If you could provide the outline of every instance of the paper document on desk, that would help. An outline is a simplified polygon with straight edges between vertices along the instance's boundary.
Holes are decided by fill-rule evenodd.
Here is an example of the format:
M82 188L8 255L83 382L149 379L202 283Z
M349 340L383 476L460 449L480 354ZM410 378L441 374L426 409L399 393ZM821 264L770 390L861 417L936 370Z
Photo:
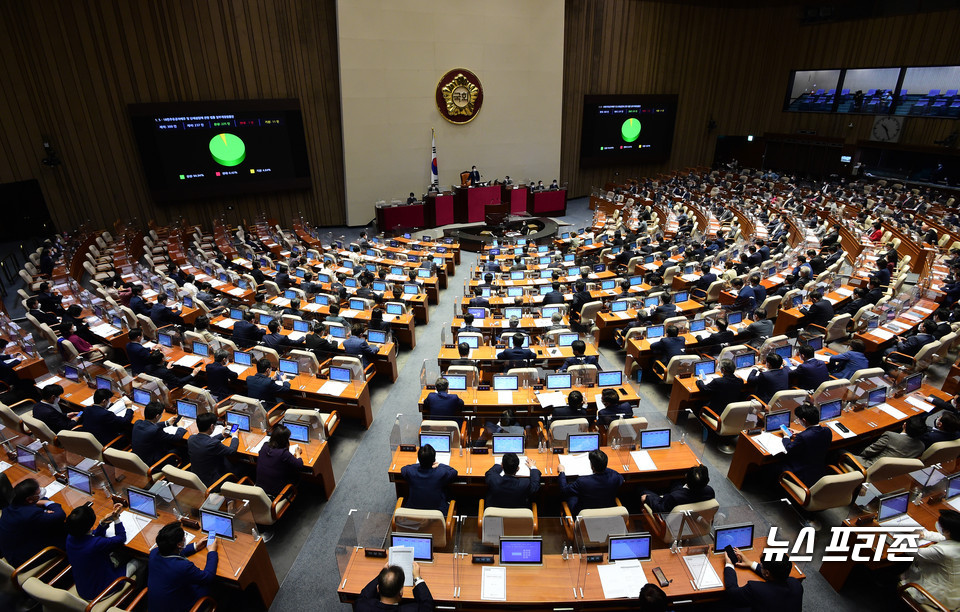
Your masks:
M305 332L293 331L286 337L290 340L295 342L301 340L306 334Z
M92 395L87 398L81 401L80 405L85 407L92 406L94 401Z
M174 425L170 426L165 426L163 429L164 432L171 435L176 435L179 428L178 426Z
M925 412L929 412L936 407L932 404L927 402L916 397L907 397L905 401L915 407L924 411Z
M506 601L506 567L497 567L485 566L482 568L481 587L481 600Z
M61 384L62 380L59 376L54 375L40 382L36 382L35 385L38 389L42 389L49 385L54 384Z
M513 404L513 391L497 391L498 403L502 405L509 405Z
M907 311L901 315L904 318L914 322L919 321L923 318L922 316L912 312Z
M414 558L414 547L392 546L388 550L388 564L398 566L403 570L404 578L404 586L411 588L414 584L413 568Z
M639 595L640 589L648 582L639 561L635 560L631 562L619 562L607 565L598 565L597 569L605 599L626 598L636 599Z
M933 310L923 307L914 305L913 309L921 312L925 314L930 314L934 311Z
M116 401L109 409L114 415L122 417L127 411L127 407L122 399Z
M593 473L587 453L578 453L576 454L566 454L558 455L558 460L564 468L565 472L568 476L573 476L588 475Z
M387 323L389 323L396 319L398 315L388 314L384 314L383 317L383 321Z
M682 558L694 580L695 587L699 590L723 587L723 583L717 573L712 566L707 555L689 555Z
M954 509L958 511L960 511L960 497L957 497L953 499L945 502Z
M226 329L232 329L236 322L236 320L231 318L232 319L223 319L215 323L215 325L221 328Z
M98 336L105 337L110 337L117 334L122 331L112 325L104 323L90 328L91 332Z
M892 519L886 520L879 523L879 526L884 527L894 526L901 527L911 527L919 530L924 528L919 523L908 514L904 514Z
M632 315L628 312L626 311L616 312L615 314L618 318L622 320L626 319L631 318Z
M853 295L853 291L849 289L843 288L842 287L837 289L834 292L845 297L849 297Z
M840 300L827 296L825 296L824 299L829 302L833 305L836 305Z
M507 296L509 297L503 297L502 299L502 303L505 304L509 304L511 305L515 303L515 297L511 297Z
M876 407L883 412L889 415L895 419L900 420L904 419L908 416L901 411L893 407L886 403L881 404Z
M240 364L232 363L226 365L228 369L235 373L239 375L248 369L249 366L245 366Z
M230 295L237 297L241 296L244 294L245 290L241 288L237 287L239 288L234 288L226 292Z
M761 445L769 454L774 455L786 452L783 442L783 438L770 432L763 432L754 437L754 441Z
M346 318L355 318L359 313L359 311L352 309L341 310L340 316Z
M269 442L271 436L263 436L258 443L252 446L248 447L248 452L255 454L259 454L260 451L265 444Z
M554 347L550 347L548 350L548 354L552 357L562 357L563 353L562 352L559 348Z
M563 392L557 391L551 392L542 392L536 395L537 398L541 406L545 408L552 408L566 405L566 399Z
M55 481L47 485L43 488L44 492L44 498L50 499L65 488L65 485L59 482Z
M214 437L222 434L226 431L223 425L216 425L212 431L211 436Z
M648 451L642 450L637 451L631 451L630 454L639 471L657 471L657 466L650 456Z
M0 473L1 473L13 466L11 464L5 461L0 461Z
M122 511L119 517L119 522L123 524L125 535L125 543L128 544L147 526L151 523L151 519L147 517L137 515L129 511ZM116 523L111 523L106 530L106 537L112 537L116 535Z
M842 438L849 438L857 436L853 431L848 430L847 432L844 432L838 427L839 421L833 420L822 424L826 424L829 428L835 432Z
M769 277L768 280L774 283L781 283L785 280L782 276L778 275L776 275Z
M276 297L269 301L272 304L284 308L288 307L290 304L290 299L282 297Z
M895 333L882 328L878 328L870 332L875 336L884 340L888 340L892 338L896 335Z
M176 365L191 368L195 366L199 363L203 361L203 357L194 355L185 355L173 363Z
M539 318L535 320L535 324L537 328L546 328L552 326L552 320L550 319Z
M338 381L328 380L318 389L319 393L334 396L338 396L348 387L348 383Z
M85 471L89 471L94 468L97 464L97 460L90 458L85 458L74 467L79 470Z

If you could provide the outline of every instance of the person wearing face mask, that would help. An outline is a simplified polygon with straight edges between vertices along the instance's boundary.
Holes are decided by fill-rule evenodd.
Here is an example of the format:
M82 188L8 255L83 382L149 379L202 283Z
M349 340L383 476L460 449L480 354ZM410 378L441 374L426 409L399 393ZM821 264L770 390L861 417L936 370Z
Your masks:
M960 607L960 540L960 512L944 508L940 513L935 532L924 531L922 538L935 543L919 549L912 563L902 575L901 583L916 583L925 589L941 604L951 610Z
M65 526L66 515L60 505L45 498L45 493L36 480L29 478L20 482L14 487L11 503L0 515L0 554L11 566L18 567L44 548L54 546L64 550L66 537Z
M46 424L55 434L65 429L71 429L77 424L80 412L68 412L66 408L59 403L59 398L64 392L63 387L57 384L52 384L44 387L41 392L41 401L35 404L32 411L34 417Z

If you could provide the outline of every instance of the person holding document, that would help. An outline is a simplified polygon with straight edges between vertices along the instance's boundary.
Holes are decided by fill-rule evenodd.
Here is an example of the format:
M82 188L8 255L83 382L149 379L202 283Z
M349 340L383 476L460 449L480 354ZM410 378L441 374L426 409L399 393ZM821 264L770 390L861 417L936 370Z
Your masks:
M403 569L397 566L386 565L375 578L363 588L356 603L356 612L394 611L405 612L430 612L434 610L434 602L431 594L420 574L420 565L414 561L413 566L414 585L413 590L414 602L401 603L403 589L405 577Z

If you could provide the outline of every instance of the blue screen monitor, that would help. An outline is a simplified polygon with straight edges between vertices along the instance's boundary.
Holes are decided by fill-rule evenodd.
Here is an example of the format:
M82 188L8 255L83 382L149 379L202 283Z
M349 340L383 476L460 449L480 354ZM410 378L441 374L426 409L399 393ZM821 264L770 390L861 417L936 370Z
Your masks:
M792 306L793 308L797 308L801 306L803 302L803 297L799 295L797 295L793 297L792 302Z
M382 344L386 342L387 332L380 330L367 330L367 341L376 344Z
M602 371L598 373L597 384L600 387L609 387L622 385L622 371Z
M332 325L328 328L330 336L341 339L346 338L346 329L342 326L336 325Z
M499 551L499 561L500 565L542 565L542 542L539 537L521 538L513 538L501 537Z
M162 346L167 347L172 347L172 336L168 333L159 332L158 335L158 341Z
M241 309L235 308L230 308L230 318L235 320L239 320L243 318L243 313Z
M79 380L79 372L77 368L73 366L65 364L63 371L63 376L67 379L76 382Z
M294 360L284 359L279 359L279 369L282 374L295 375L299 375L299 365L298 361Z
M785 360L791 359L793 352L793 347L789 345L785 345L774 348L774 352Z
M86 471L78 469L72 466L66 466L67 478L67 485L72 488L88 495L92 493L91 481L92 477L90 473Z
M177 400L177 413L180 417L192 419L196 419L198 412L198 405L193 402L185 400Z
M309 427L302 423L298 423L284 420L283 423L291 432L290 439L297 442L305 443L309 443Z
M743 353L735 356L734 360L735 362L735 368L738 369L753 367L755 364L756 358L756 354L752 352L747 353Z
M650 326L646 328L646 339L651 340L656 339L662 337L664 334L664 325L658 325L656 326Z
M493 378L493 390L498 391L516 391L519 387L519 380L517 375L495 375Z
M706 326L706 319L694 319L689 322L689 331L693 333L694 332L700 332L705 330Z
M235 539L234 532L233 517L228 514L200 508L201 530L211 536L215 536L231 540Z
M869 392L868 397L868 407L876 406L885 402L887 398L887 387L880 387Z
M403 295L417 295L419 292L419 287L415 284L405 284L403 287Z
M429 562L433 560L432 549L432 535L428 534L394 533L391 536L391 546L414 548L414 561L420 561Z
M200 342L192 342L192 352L196 355L205 357L209 355L209 348L207 344Z
M816 351L822 350L823 346L823 336L815 336L807 339L807 344L813 348L815 352Z
M148 391L141 389L133 389L133 402L141 406L144 406L151 401L151 395Z
M298 320L293 320L293 331L305 333L310 331L310 324L308 321Z
M728 325L735 325L741 323L743 319L743 312L730 312L727 317Z
M182 300L183 306L188 308L192 308L194 307L193 298L190 296L184 296Z
M22 466L32 471L37 471L37 467L36 463L37 459L37 453L25 447L26 446L17 445L16 449L17 455L17 463Z
M842 400L833 400L835 401L825 402L819 406L820 418L821 422L838 418L842 413Z
M362 311L366 308L366 304L362 299L358 299L354 298L349 300L349 308L353 310L358 310Z
M248 367L252 365L252 358L251 354L245 352L239 351L234 351L233 356L233 362L239 365L248 366Z
M523 287L507 287L507 296L516 298L517 297L522 297L523 293ZM489 292L489 288L485 287L484 289L487 289Z
M386 303L386 313L393 315L403 315L403 308L402 304L396 303Z
M505 434L494 434L493 439L493 454L498 454L513 453L519 455L523 455L524 451L524 439L523 435Z
M655 255L647 255L644 259L644 263L647 264L654 263L655 259Z
M550 263L551 258L548 256L543 256L545 257L540 257L538 260L539 265L546 265Z
M372 285L372 289L375 291L382 292L386 291L386 283L382 281L373 281Z
M147 491L134 487L127 487L127 493L128 505L130 510L146 517L157 518L156 499L155 495Z
M694 368L694 372L697 377L710 375L715 373L716 363L712 360L705 361L700 361L695 364Z
M559 334L558 339L558 346L563 347L571 346L573 342L579 339L579 334L573 333L568 334Z
M550 318L554 313L560 312L561 308L560 306L544 306L541 310L541 314L542 318Z
M643 277L641 276L633 276L629 278L629 283L631 287L643 285Z
M895 493L883 496L880 498L878 514L877 518L878 522L894 519L907 513L910 495L909 490L901 493Z
M226 414L226 421L228 425L237 425L239 430L246 432L250 432L250 420L248 415L244 413L230 410Z
M544 285L540 286L539 291L540 295L545 295L553 291L552 286L550 285Z
M779 430L781 426L789 426L791 417L790 410L786 410L782 411L770 412L766 417L765 422L765 431L772 432Z
M259 314L259 325L267 326L270 322L274 320L274 317L264 314Z
M599 433L593 432L591 433L572 433L568 435L568 449L570 453L577 453L590 452L599 449Z
M417 276L420 278L430 278L432 273L430 269L428 268L420 268L417 272Z
M524 271L517 270L519 271L511 271L510 275L510 279L513 280L523 280L524 278Z
M451 453L451 441L452 433L447 433L433 432L425 433L421 432L419 435L419 445L421 448L429 445L438 453Z
M923 376L923 372L912 375L906 378L905 385L905 393L912 393L920 389L922 384Z
M675 304L679 304L683 302L688 301L689 297L689 292L683 291L675 294L674 301Z
M298 297L296 293L296 292L290 289L286 289L288 290L285 290L283 295L285 299L291 300L299 298Z
M749 549L753 547L754 533L754 524L738 524L715 528L714 538L715 542L714 551L721 554L728 545L741 550Z
M617 285L617 281L614 279L606 279L601 282L601 290L611 290L615 289Z
M635 533L623 535L610 535L608 545L608 562L631 560L645 561L651 559L651 546L652 538L649 533Z
M947 478L947 483L945 499L950 500L960 495L960 473L955 473Z
M572 375L568 373L564 373L560 374L548 374L546 377L546 387L548 390L563 389L569 389L572 385Z
M576 255L572 253L570 253L564 255L564 262L574 262L575 260Z
M330 380L341 382L351 382L351 370L347 368L332 366L329 369L329 376Z
M344 280L343 285L348 288L354 288L358 287L358 283L356 279L352 278L348 278Z
M630 305L630 301L622 300L612 302L611 307L611 312L624 312L628 310Z
M640 432L640 446L643 450L669 448L671 443L671 433L669 429L657 429L653 430L644 430Z
M470 334L466 335L462 334L457 337L458 343L465 343L472 349L479 348L480 342L480 337Z
M515 316L518 318L521 318L523 313L523 309L519 307L509 307L503 309L504 315L505 318L509 319Z
M644 307L648 308L652 308L658 306L660 302L660 297L648 297L644 299Z
M326 295L315 295L314 302L319 305L324 306L329 305L329 297Z
M448 382L450 391L462 391L466 390L466 375L446 374L443 376Z
M398 266L394 266L390 268L390 274L397 276L399 276L403 275L403 268Z
M306 273L304 269L300 268L297 268L295 274L298 278L304 278ZM293 298L288 298L291 299Z

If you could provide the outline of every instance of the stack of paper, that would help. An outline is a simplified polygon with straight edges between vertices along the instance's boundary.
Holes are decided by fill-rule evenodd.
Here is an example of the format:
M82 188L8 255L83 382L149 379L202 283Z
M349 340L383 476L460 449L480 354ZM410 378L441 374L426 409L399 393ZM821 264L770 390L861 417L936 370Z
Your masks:
M559 462L563 465L565 473L569 476L576 476L592 474L592 470L587 453L576 453L578 454L558 455Z
M710 560L707 555L689 555L682 558L694 580L695 587L699 590L717 588L721 588L723 584L719 576L710 563Z
M348 383L338 381L328 380L322 385L318 391L322 394L334 396L338 396L348 387Z
M482 568L481 587L481 600L506 601L506 567L499 567L485 566Z
M249 367L244 365L233 363L227 365L228 369L234 372L239 375L243 373Z
M883 340L888 340L892 338L896 335L895 333L883 328L879 328L870 332L875 336L880 338Z
M639 560L623 561L607 565L598 565L597 568L605 599L624 598L634 599L638 597L641 588L648 582Z
M782 453L786 453L783 443L783 438L770 432L763 432L753 438L754 440L764 448L769 454L774 455Z
M231 329L235 325L236 321L235 319L223 319L215 323L215 325L224 329Z
M657 466L650 456L648 451L641 450L639 451L631 451L630 454L639 471L657 471Z
M906 419L907 415L901 411L893 407L886 403L883 403L879 405L878 404L877 408L897 420L901 420Z
M566 399L563 393L559 391L540 393L536 396L541 406L547 408L557 407L566 405Z
M513 391L498 391L498 403L502 405L513 405Z
M191 368L195 366L199 363L203 361L203 357L198 356L194 355L185 355L173 363L176 365Z
M341 310L340 316L344 318L355 318L359 313L359 311L351 309Z

